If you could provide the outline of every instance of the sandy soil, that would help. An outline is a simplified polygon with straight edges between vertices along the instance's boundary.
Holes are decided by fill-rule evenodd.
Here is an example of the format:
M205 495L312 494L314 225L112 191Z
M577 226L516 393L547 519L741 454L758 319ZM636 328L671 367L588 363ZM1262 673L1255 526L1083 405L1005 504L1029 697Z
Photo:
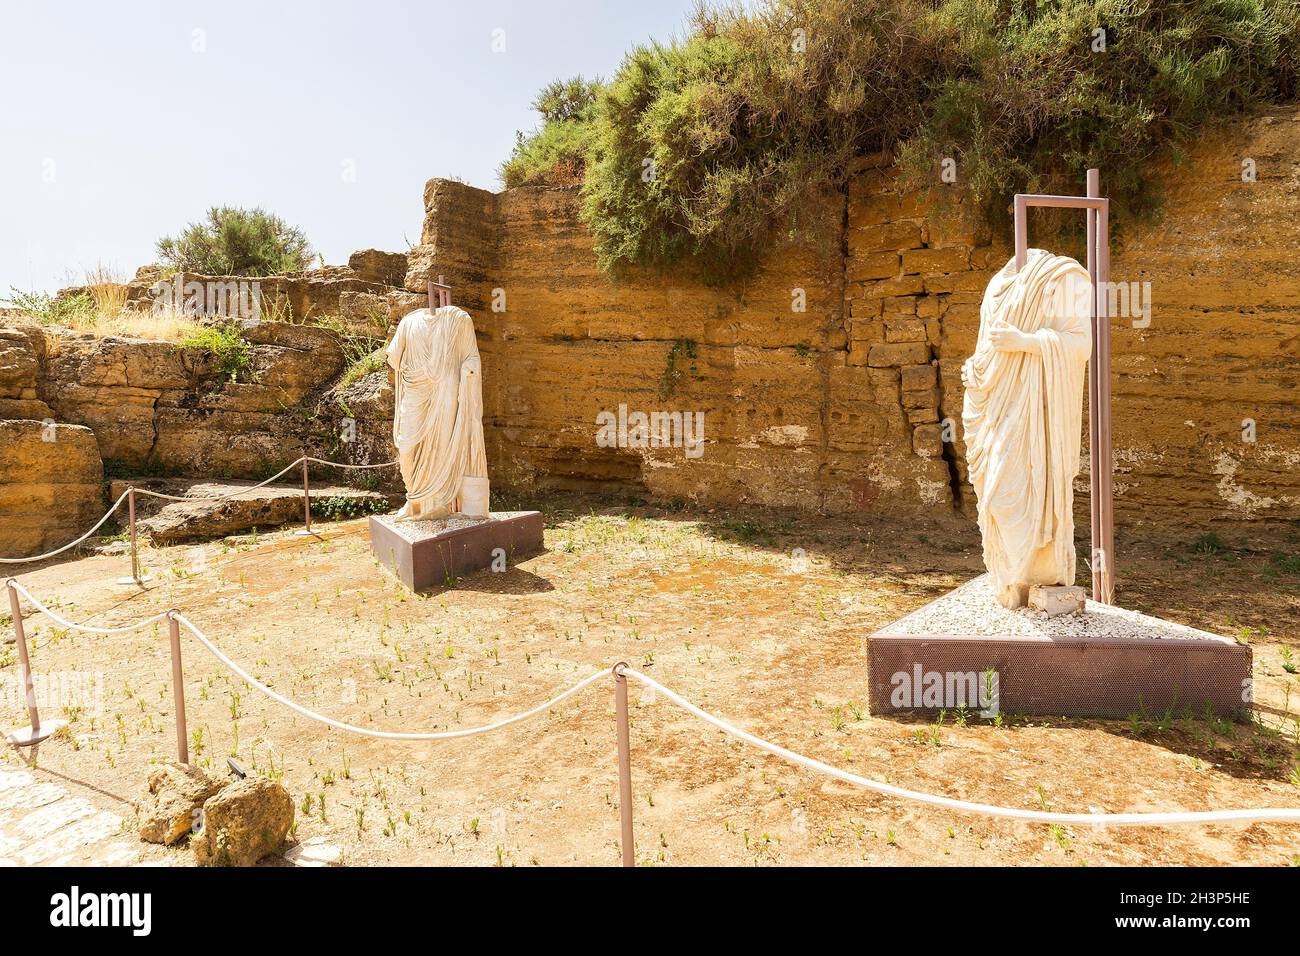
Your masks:
M865 716L865 635L981 572L976 529L966 521L855 522L768 511L676 511L607 499L552 497L499 503L502 508L539 507L547 514L546 551L501 575L484 571L423 595L409 593L371 557L364 520L322 526L320 540L280 533L233 545L219 542L146 552L154 579L143 593L110 583L125 572L124 556L94 556L26 572L20 580L74 621L120 625L176 605L236 660L287 696L334 717L386 729L423 730L480 724L529 708L597 669L624 658L711 711L769 739L852 771L920 790L1013 807L1118 811L1300 806L1300 690L1285 653L1300 663L1300 529L1290 526L1216 528L1217 538L1146 528L1119 534L1121 600L1126 606L1248 641L1254 649L1259 715L1252 725L1135 715L1128 722L1022 718L933 724ZM219 770L231 753L246 767L281 777L298 804L295 838L326 837L350 864L613 865L620 860L612 686L603 682L539 719L490 735L437 744L360 739L307 721L244 686L188 637L185 666L192 755ZM1064 828L986 820L888 799L803 771L740 744L634 687L632 732L637 859L650 865L897 864L912 865L1299 864L1300 826L1266 825L1150 829ZM149 764L175 755L166 628L112 638L65 632L38 616L27 623L39 670L103 673L102 712L72 713L71 733L40 748L39 767L105 808L129 815L128 801L142 791ZM0 645L4 675L16 672L11 645ZM9 700L4 725L26 723ZM188 864L189 851L177 848L164 857ZM17 769L19 757L6 752L0 766Z

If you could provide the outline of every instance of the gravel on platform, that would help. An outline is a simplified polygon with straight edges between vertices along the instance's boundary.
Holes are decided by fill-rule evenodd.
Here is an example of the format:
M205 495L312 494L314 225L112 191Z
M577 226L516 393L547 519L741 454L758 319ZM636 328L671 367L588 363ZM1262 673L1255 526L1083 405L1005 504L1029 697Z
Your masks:
M1087 601L1084 612L1049 617L1043 612L1024 608L1013 610L1005 608L996 601L990 575L984 574L877 631L879 635L910 636L934 636L955 635L972 636L1079 637L1103 639L1146 638L1163 638L1229 641L1224 637L1134 611Z
M461 514L453 514L442 518L415 520L396 521L392 515L376 516L377 520L391 528L404 538L411 541L418 541L465 528L508 517L514 513L502 513L498 512L486 517L471 517Z

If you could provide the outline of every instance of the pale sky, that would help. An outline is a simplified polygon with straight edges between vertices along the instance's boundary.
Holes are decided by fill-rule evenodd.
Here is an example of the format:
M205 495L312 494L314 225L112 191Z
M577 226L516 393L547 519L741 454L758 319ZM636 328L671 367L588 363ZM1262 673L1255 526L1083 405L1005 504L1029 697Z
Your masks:
M262 206L301 228L329 264L343 264L352 251L370 247L402 252L420 237L422 185L432 176L457 177L477 186L499 190L498 166L509 155L517 129L532 129L538 120L529 105L542 85L557 77L611 75L633 44L680 35L693 0L557 0L398 3L391 0L314 0L310 2L123 2L67 0L44 4L0 0L0 299L12 287L47 290L82 282L86 270L102 262L128 275L154 259L155 240L201 218L210 205Z

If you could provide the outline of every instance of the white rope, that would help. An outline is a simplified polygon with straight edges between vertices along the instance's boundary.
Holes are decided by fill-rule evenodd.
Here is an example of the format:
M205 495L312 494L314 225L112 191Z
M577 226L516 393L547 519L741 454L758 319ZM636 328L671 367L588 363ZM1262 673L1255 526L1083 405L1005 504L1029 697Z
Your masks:
M1018 809L971 802L914 791L856 775L794 752L739 729L708 713L651 678L629 667L621 666L618 671L659 693L685 711L746 743L793 763L857 786L891 796L958 811L1043 823L1085 825L1155 826L1246 821L1273 821L1300 822L1300 808L1273 808L1188 812L1066 813Z
M175 613L175 619L184 626L222 663L248 684L272 699L302 715L337 729L372 738L402 740L442 740L466 737L491 732L528 719L548 710L587 687L597 680L611 674L610 668L592 674L551 699L529 710L488 725L443 732L396 732L375 730L345 723L323 715L302 706L277 693L251 676L223 653L191 622L179 613Z
M123 493L98 522L87 532L75 540L53 551L40 555L21 558L0 558L0 564L16 564L40 561L68 550L83 542L97 531L115 511L130 492Z
M11 578L7 583L23 595L41 612L61 626L74 630L105 635L113 635L127 633L144 627L155 622L166 618L166 611L135 623L115 628L104 628L70 622L35 598L23 585L16 580Z
M176 496L153 491L140 487L135 488L135 493L171 501L182 502L216 502L232 499L259 489L276 480L301 463L305 459L300 457L279 472L262 482L223 496L192 497L188 496Z
M397 460L382 463L368 464L354 464L328 461L308 456L307 457L308 461L333 467L359 470L385 468L394 466L398 464Z

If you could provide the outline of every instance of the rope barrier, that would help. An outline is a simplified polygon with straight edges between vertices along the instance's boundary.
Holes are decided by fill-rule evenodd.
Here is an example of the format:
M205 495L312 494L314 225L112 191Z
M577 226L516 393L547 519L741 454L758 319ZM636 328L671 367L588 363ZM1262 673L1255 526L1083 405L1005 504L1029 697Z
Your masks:
M135 488L136 493L176 502L215 502L229 500L259 489L271 483L305 461L346 469L368 469L388 467L396 465L397 461L368 465L358 465L328 461L308 456L302 456L271 477L255 485L241 489L228 495L200 497L190 496L173 496L140 487Z
M452 731L434 732L405 732L383 731L361 727L333 719L302 706L277 693L251 676L217 648L196 626L178 612L173 617L181 624L218 660L248 684L270 698L304 716L337 729L372 738L398 740L447 740L491 732L528 719L546 711L579 692L602 677L610 675L611 669L605 669L592 674L546 702L527 711L488 725Z
M495 731L542 714L609 675L618 683L630 677L689 714L744 743L806 769L887 796L964 813L1047 824L1138 826L1159 826L1270 821L1300 823L1300 808L1269 808L1204 811L1098 813L1072 813L1011 808L925 793L855 774L798 753L743 730L706 711L659 682L623 663L596 671L536 707L487 725L439 732L405 732L377 730L338 721L298 704L257 680L222 652L200 629L175 609L119 628L99 628L71 623L44 605L13 578L6 585L25 596L41 612L65 627L102 634L121 634L167 618L172 628L174 679L180 678L179 646L176 642L177 625L183 625L214 657L248 685L300 715L345 732L378 739L431 741L463 738ZM620 777L629 774L624 754L620 755ZM178 723L178 743L184 748L184 724ZM183 714L183 697L178 689L178 713ZM626 721L625 707L620 706L620 721ZM620 724L620 737L625 738L626 728ZM625 834L630 824L625 816Z
M114 628L104 628L75 623L67 620L34 597L20 582L12 578L6 583L22 594L41 612L61 626L74 630L104 635L114 635L127 633L137 630L155 622L166 619L167 611L132 624Z
M97 531L117 509L130 493L129 489L121 495L99 521L87 532L75 540L53 551L40 555L21 558L0 558L0 564L15 564L35 562L49 558L68 550L84 541Z
M672 703L699 719L744 742L790 762L857 786L887 795L962 812L1042 823L1070 824L1155 826L1242 821L1271 821L1300 822L1300 808L1275 808L1188 812L1084 813L1061 813L1010 808L927 794L859 776L797 753L742 730L705 711L651 678L629 667L620 667L622 674L663 695Z
M400 461L396 460L382 463L366 464L356 464L327 461L309 456L305 456L307 461L329 466L346 469L360 470L384 468L398 465Z
M142 495L173 502L218 502L233 499L257 490L280 478L297 466L306 462L313 462L322 465L346 469L361 470L391 467L398 464L397 460L373 464L354 464L330 461L308 456L301 456L279 472L259 483L226 495L197 497L191 496L175 496L141 487L128 488L92 528L75 540L55 550L35 556L16 558L0 558L0 564L20 564L37 562L60 554L84 542L98 530L127 498L133 495Z
M154 491L141 487L135 487L135 493L166 500L177 502L212 502L228 500L259 489L281 477L302 462L304 458L300 457L279 472L267 479L257 484L241 489L228 495L199 497L176 496Z

